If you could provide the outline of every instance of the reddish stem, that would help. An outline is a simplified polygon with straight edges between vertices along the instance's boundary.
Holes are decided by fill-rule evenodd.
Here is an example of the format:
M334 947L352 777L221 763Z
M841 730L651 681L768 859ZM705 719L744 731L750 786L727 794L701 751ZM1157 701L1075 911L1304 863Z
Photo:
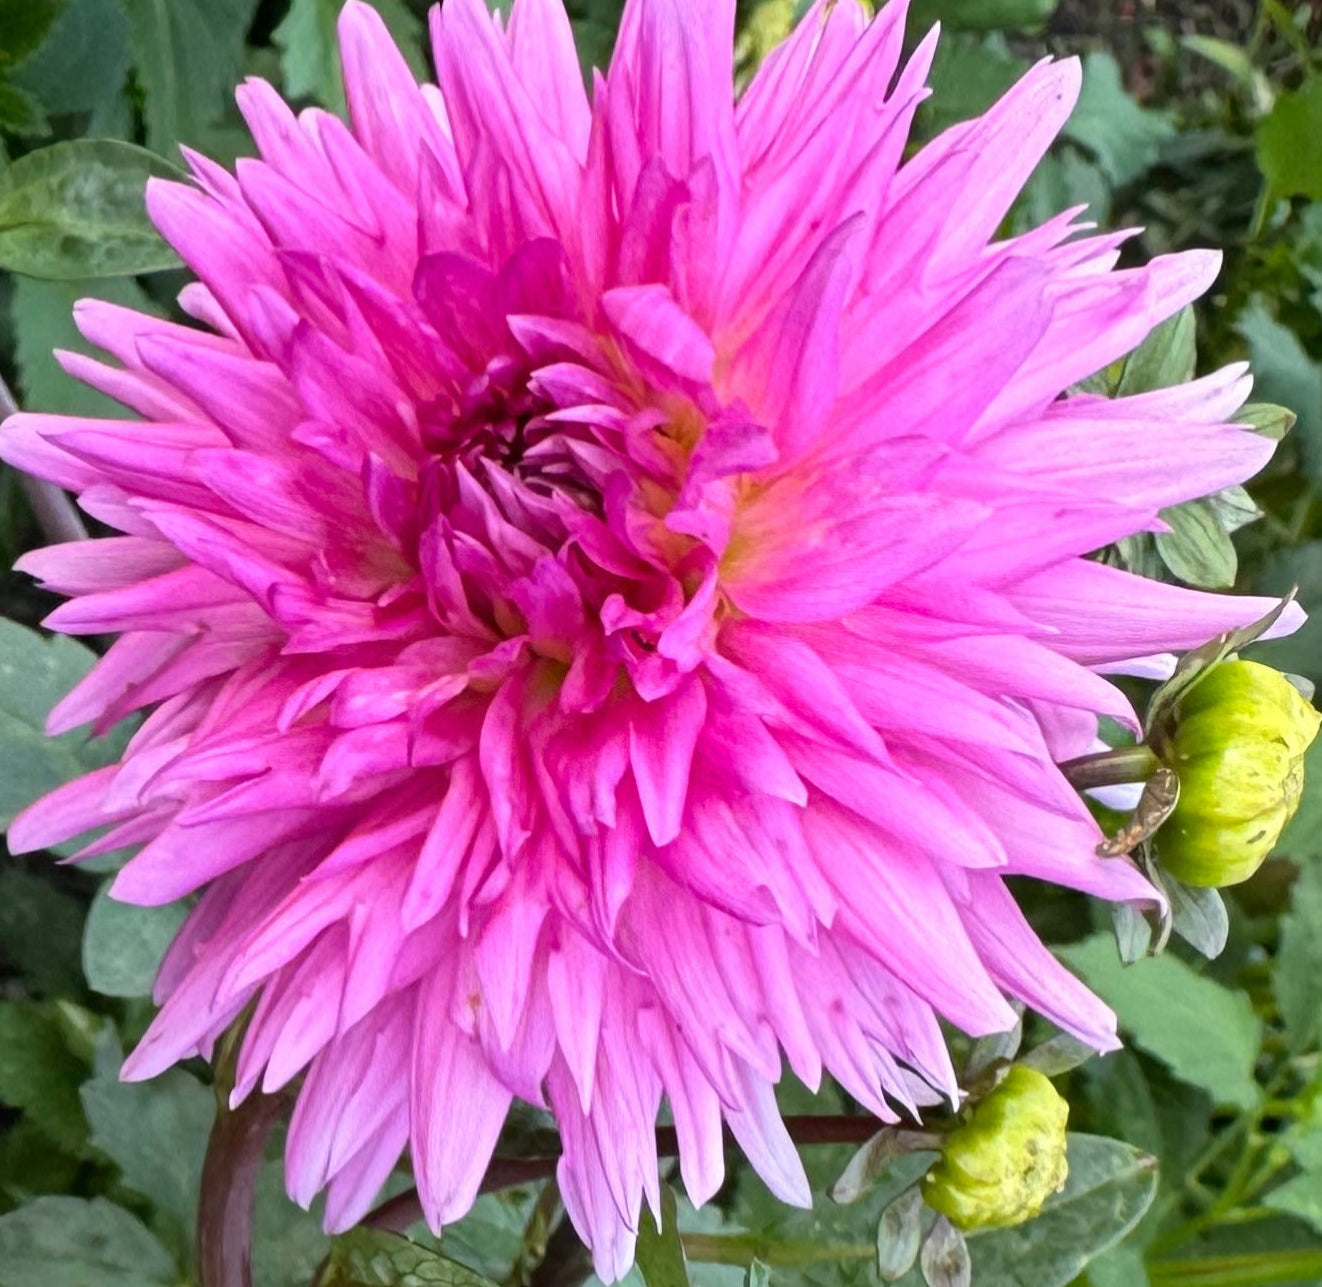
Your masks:
M863 1143L883 1127L883 1123L870 1116L846 1116L802 1115L785 1117L785 1125L792 1139L803 1144ZM493 1159L483 1179L480 1191L489 1192L537 1181L552 1176L559 1161L558 1154L540 1157ZM411 1189L383 1203L367 1215L362 1222L365 1226L401 1233L424 1217L416 1189ZM673 1128L659 1127L655 1133L658 1157L672 1157L678 1154L677 1136Z
M254 1095L233 1111L221 1104L211 1133L202 1170L196 1240L196 1256L200 1287L252 1287L251 1258L255 1187L264 1158L265 1144L286 1103L281 1097Z

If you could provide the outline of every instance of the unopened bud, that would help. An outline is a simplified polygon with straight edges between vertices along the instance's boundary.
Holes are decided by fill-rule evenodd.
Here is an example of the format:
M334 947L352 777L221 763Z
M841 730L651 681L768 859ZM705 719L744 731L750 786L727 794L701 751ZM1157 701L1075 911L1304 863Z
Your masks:
M1278 671L1255 662L1236 660L1218 664L1180 700L1174 735L1164 758L1181 780L1177 807L1156 836L1161 864L1178 879L1192 886L1217 887L1239 883L1253 874L1265 859L1298 806L1303 783L1303 755L1317 734L1322 717Z
M1042 1073L1022 1065L1014 1065L1000 1084L972 1108L969 1119L952 1131L942 1143L942 1156L922 1180L925 1202L963 1231L1010 1227L1037 1216L1047 1199L1062 1188L1067 1177L1066 1132L1068 1105Z

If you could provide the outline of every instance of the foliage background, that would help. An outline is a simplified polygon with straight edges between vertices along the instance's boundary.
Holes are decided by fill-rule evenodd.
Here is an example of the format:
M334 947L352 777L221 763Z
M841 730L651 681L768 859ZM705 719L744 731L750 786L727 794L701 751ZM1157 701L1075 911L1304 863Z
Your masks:
M924 136L983 109L1032 60L1046 52L1083 56L1083 101L1009 220L1008 232L1080 203L1103 225L1145 227L1125 252L1134 259L1199 244L1223 248L1226 268L1196 315L1199 371L1249 357L1257 375L1255 400L1292 406L1299 423L1252 486L1175 513L1172 536L1110 552L1146 573L1203 585L1281 593L1296 584L1313 624L1258 656L1322 682L1322 4L1219 0L913 0L912 31L940 19L948 28L918 127ZM1087 1283L1095 1287L1230 1287L1322 1282L1322 753L1316 754L1303 808L1273 860L1232 898L1229 948L1210 965L1182 949L1122 971L1105 927L1080 899L1023 891L1038 928L1120 1013L1130 1047L1064 1077L1076 1129L1071 1187L1037 1223L971 1242L977 1287ZM68 140L123 139L175 160L182 142L230 162L248 147L229 94L240 76L263 75L295 100L344 110L333 35L339 0L0 0L0 360L0 372L24 407L101 416L120 410L60 374L50 350L83 347L69 319L72 301L89 294L168 314L184 277L142 232L135 194L150 164L116 149L40 152ZM0 853L0 1287L168 1287L192 1281L192 1230L203 1150L215 1104L207 1068L179 1069L144 1087L118 1084L115 1070L148 1019L151 974L184 909L135 910L107 901L101 885L114 860L74 869ZM256 1254L258 1287L297 1287L321 1269L323 1287L434 1281L566 1287L587 1273L549 1186L489 1195L439 1243L361 1234L330 1250L313 1217L287 1203L274 1159L261 1179ZM698 1214L679 1204L686 1270L673 1236L645 1238L641 1272L650 1287L783 1284L843 1287L878 1281L878 1218L908 1177L893 1168L849 1207L820 1196L812 1213L787 1212L737 1166L715 1206ZM41 736L44 712L93 660L85 646L31 631L52 604L20 576L0 573L0 826L37 793L116 756L120 742ZM0 471L0 568L44 540L16 477ZM585 65L607 58L618 13L616 0L569 0ZM741 7L740 68L746 73L790 14L790 0ZM422 2L376 0L419 73L427 71ZM785 1086L786 1111L848 1111L842 1095ZM848 1146L807 1150L818 1194L841 1172ZM74 189L95 172L103 181L90 205ZM1192 331L1163 340L1180 361ZM540 1123L515 1121L511 1146Z

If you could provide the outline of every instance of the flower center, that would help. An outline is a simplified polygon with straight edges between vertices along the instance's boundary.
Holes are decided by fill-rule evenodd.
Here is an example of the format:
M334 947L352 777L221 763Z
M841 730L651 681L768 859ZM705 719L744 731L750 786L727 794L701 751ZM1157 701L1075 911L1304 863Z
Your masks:
M492 360L457 397L437 401L422 411L423 444L445 465L461 463L476 477L485 477L482 461L493 464L540 496L564 495L589 512L600 512L600 497L574 455L573 442L583 440L582 431L547 418L554 405L530 391L527 365L503 355Z

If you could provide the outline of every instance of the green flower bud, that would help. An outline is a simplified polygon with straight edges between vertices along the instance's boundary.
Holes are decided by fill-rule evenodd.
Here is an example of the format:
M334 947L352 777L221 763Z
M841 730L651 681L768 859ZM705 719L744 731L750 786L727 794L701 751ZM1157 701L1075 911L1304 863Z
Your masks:
M1303 783L1303 755L1317 733L1322 717L1278 671L1255 662L1236 660L1218 664L1180 700L1174 735L1164 758L1180 777L1179 803L1156 837L1161 864L1178 879L1192 886L1219 887L1239 883L1253 874L1265 859L1298 806Z
M1016 1064L997 1087L974 1106L968 1119L949 1134L942 1144L942 1156L922 1180L925 1202L963 1231L1011 1227L1037 1216L1046 1200L1063 1187L1067 1176L1066 1143L1067 1104L1041 1072Z

